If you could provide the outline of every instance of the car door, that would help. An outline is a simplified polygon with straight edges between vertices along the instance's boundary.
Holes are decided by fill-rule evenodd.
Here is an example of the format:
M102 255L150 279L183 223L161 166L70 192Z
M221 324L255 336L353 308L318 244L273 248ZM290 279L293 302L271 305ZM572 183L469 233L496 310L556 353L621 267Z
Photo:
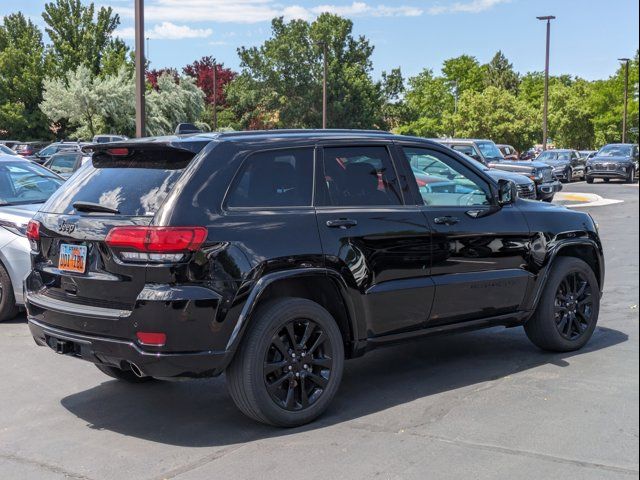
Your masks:
M571 151L571 164L573 169L574 175L578 175L582 177L585 175L586 158L580 156L580 154L576 151Z
M529 250L529 229L525 218L515 205L496 207L490 181L455 155L445 149L425 147L421 145L401 144L400 147L411 164L416 163L419 158L428 159L433 167L423 172L432 177L427 186L419 189L424 204L421 208L426 222L432 230L432 252L431 277L435 285L435 294L428 327L511 313L520 309L526 289L532 277L526 268ZM442 172L447 167L451 173L443 177Z
M390 142L373 142L358 144L333 142L319 147L316 175L316 212L325 261L328 267L341 273L352 293L354 304L362 313L368 338L382 337L390 334L403 333L423 328L429 315L434 293L433 282L429 276L431 233L418 206L405 201L408 196L406 171L398 172L392 156L393 146Z

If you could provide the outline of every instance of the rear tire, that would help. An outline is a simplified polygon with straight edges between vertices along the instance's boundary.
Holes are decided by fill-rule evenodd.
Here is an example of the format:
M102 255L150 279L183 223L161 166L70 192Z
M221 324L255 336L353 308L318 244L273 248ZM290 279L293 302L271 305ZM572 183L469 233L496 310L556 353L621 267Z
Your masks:
M99 364L95 364L96 368L105 374L115 379L135 384L144 383L154 380L152 377L144 376L146 377L139 377L134 374L131 370L125 370L115 367Z
M528 337L535 345L544 350L559 352L567 352L577 350L583 347L591 337L596 326L599 313L600 291L596 277L590 266L582 260L574 257L559 257L554 263L536 310L534 314L524 325L525 331Z
M610 179L609 178L605 178L602 180L606 183L609 183L610 181Z
M12 319L18 314L18 307L16 303L11 280L4 266L0 262L0 322Z
M247 416L259 422L282 427L295 427L311 422L324 412L337 392L341 380L344 363L344 349L342 335L334 319L323 307L312 301L300 298L281 298L261 306L255 314L252 323L226 372L228 390L237 407Z

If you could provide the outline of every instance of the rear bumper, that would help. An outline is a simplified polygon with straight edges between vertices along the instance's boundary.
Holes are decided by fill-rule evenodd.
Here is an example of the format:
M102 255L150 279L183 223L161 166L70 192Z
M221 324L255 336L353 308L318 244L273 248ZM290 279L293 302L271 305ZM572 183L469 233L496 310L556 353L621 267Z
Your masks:
M562 190L563 186L562 186L561 182L556 180L551 182L537 184L536 186L538 195L538 199L544 199L552 197L558 192Z
M177 377L189 377L194 378L215 376L220 374L227 365L229 357L228 352L205 351L201 352L175 353L152 352L146 351L134 342L73 332L51 326L29 317L28 324L32 335L37 344L43 346L48 346L59 353L79 358L94 363L128 369L130 364L135 364L142 373L147 376L162 378Z

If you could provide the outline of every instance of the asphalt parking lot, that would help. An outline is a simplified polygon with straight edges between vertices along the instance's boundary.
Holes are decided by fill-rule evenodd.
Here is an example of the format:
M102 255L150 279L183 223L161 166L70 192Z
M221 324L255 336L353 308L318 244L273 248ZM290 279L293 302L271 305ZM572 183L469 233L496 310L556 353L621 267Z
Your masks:
M585 350L571 354L551 354L538 351L527 339L521 329L494 329L454 336L432 338L377 351L347 363L341 389L327 413L313 425L290 430L274 429L249 421L234 406L224 387L224 379L128 385L109 379L90 364L57 355L33 343L23 316L0 326L0 478L157 479L239 479L276 478L309 480L323 478L572 478L589 479L638 477L639 455L638 230L638 187L616 183L587 185L583 182L565 186L565 192L586 192L625 202L585 208L598 222L604 244L607 267L606 285L598 328Z

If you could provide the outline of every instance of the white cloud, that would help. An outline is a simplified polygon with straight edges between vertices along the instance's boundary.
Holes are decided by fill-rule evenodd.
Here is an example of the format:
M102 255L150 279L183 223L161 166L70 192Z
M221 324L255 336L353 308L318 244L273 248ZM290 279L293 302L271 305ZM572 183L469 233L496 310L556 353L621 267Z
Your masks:
M296 4L287 6L283 5L281 0L147 0L145 8L145 20L155 22L162 22L173 25L173 22L205 22L250 24L270 21L274 17L283 16L286 20L295 19L311 20L321 13L328 12L348 17L416 17L424 14L433 15L464 13L479 13L511 0L461 0L451 3L444 0L440 3L425 9L413 6L399 5L394 2L387 4L371 3L364 1L354 1L345 5L327 4L318 4L314 6L304 6ZM123 17L134 18L134 8L114 5L113 9Z
M511 0L472 0L467 2L458 2L448 5L437 5L430 8L426 11L430 15L435 15L455 13L480 13L490 9L497 5L507 3Z
M153 28L145 30L145 37L152 39L161 39L174 40L192 38L204 38L209 37L212 33L212 29L208 28L204 29L195 29L185 25L177 25L170 22L162 22L161 24L157 24ZM123 38L130 39L135 37L135 31L133 27L125 27L127 28L122 28L117 31L118 36Z

